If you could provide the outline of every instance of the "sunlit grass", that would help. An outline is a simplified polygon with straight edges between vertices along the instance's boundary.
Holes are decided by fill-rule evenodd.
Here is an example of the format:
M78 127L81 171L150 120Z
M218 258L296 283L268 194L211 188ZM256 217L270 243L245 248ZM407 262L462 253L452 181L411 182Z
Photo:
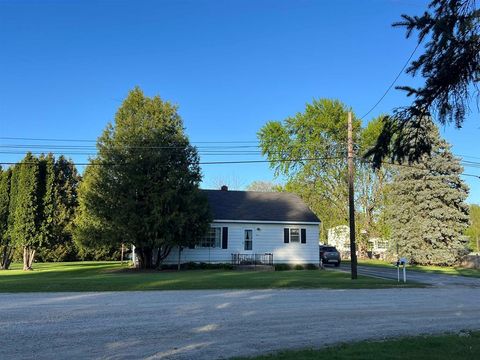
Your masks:
M425 336L409 337L383 341L366 341L340 345L318 350L313 349L294 351L285 351L274 354L250 358L241 358L252 360L310 360L325 359L332 360L367 359L379 359L402 360L408 359L445 360L455 359L462 360L478 359L480 352L480 332L463 332L459 334L455 334L432 336Z
M352 281L347 273L316 270L266 272L222 270L157 271L137 271L119 262L74 262L70 263L35 263L33 271L21 271L21 264L13 264L12 269L0 271L0 292L83 291L117 291L142 290L248 289L289 288L300 288L309 289L320 288L343 289L374 288L405 287L394 281L361 276L358 280ZM408 287L421 285L409 284Z

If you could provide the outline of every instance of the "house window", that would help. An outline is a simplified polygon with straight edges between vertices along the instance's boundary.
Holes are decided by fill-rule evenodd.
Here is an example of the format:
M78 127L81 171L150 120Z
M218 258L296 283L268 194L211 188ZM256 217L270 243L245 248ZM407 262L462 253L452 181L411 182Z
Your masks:
M219 227L211 227L208 232L206 236L203 237L199 244L200 247L221 247L221 228Z
M253 231L250 229L244 231L244 250L252 250L253 246L252 239Z
M300 232L299 228L291 228L290 231L290 242L300 242Z

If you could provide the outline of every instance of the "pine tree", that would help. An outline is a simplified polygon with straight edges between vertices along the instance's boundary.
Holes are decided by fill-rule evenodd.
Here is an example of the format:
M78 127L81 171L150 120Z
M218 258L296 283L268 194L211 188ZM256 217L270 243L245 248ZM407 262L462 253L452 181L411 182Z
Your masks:
M454 265L466 251L468 241L464 235L465 230L469 224L468 206L465 202L468 195L468 188L460 177L463 169L458 158L454 157L447 142L441 138L435 126L430 122L427 129L433 145L431 155L423 155L419 162L410 165L404 164L398 167L398 171L391 186L391 204L388 210L389 222L391 227L392 243L399 256L405 257L413 263L427 265Z

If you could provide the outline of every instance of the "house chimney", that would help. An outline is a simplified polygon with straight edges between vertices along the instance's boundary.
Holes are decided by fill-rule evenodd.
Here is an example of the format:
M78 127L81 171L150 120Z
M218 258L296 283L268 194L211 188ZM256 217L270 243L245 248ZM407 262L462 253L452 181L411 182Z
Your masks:
M221 191L228 191L228 186L224 185L222 186L221 187Z

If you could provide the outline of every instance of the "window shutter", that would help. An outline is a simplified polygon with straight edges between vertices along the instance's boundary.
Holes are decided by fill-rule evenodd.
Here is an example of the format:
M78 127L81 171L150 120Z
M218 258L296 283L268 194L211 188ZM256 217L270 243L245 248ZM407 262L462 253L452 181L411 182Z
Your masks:
M284 228L284 243L289 243L289 230L288 228Z
M228 227L223 227L222 230L222 249L227 249L228 247Z
M301 230L301 243L305 244L306 242L306 230L307 229L303 228Z

